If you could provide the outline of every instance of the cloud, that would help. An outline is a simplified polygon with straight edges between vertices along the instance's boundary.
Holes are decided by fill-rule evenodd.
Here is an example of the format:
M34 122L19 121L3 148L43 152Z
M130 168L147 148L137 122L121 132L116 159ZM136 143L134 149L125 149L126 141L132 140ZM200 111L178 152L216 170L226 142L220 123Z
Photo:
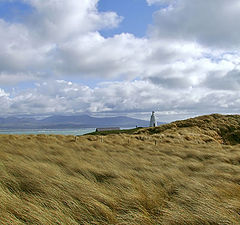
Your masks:
M53 76L55 72L64 76L64 68L68 68L68 65L61 65L65 62L64 53L65 49L70 57L69 61L77 61L74 57L83 56L86 52L87 46L81 46L84 44L95 45L94 43L98 38L105 39L99 35L97 31L103 29L116 27L123 19L114 12L99 12L97 9L98 0L85 0L81 1L71 0L67 1L57 0L44 1L36 0L23 0L25 3L30 5L33 9L23 20L13 23L0 19L0 73L16 74L25 73L32 73ZM73 69L75 75L76 73L81 75L86 70L85 67L90 67L91 60L83 65L83 69ZM96 46L96 49L90 48L93 52L100 49ZM63 70L58 69L59 61ZM66 73L71 75L71 70ZM77 46L78 51L77 53L75 43Z
M123 114L133 116L137 113L144 115L143 118L148 119L149 113L153 110L157 111L157 115L162 115L166 119L165 115L172 115L168 118L185 118L186 115L191 116L216 112L229 113L237 113L239 108L239 92L224 90L213 91L213 90L199 88L191 89L182 89L177 92L173 89L167 89L154 84L148 81L105 82L95 88L91 88L87 86L63 80L52 81L50 81L36 84L35 88L30 89L13 93L8 93L0 88L0 116L9 115L45 115L60 114L65 115L89 113L90 114L105 115L110 113L110 115Z
M206 87L211 88L208 84L207 79L212 79L212 83L214 83L214 80L221 79L223 74L225 74L231 71L236 67L237 63L233 58L237 59L237 56L221 55L215 55L210 54L206 55L204 51L199 54L194 51L197 55L186 54L185 57L181 57L181 54L174 56L171 61L165 62L162 65L160 60L158 64L158 62L152 59L152 64L150 69L151 73L143 78L148 80L156 85L161 86L167 89L176 89L176 93L180 89L198 88L202 88Z
M14 85L16 85L23 82L36 82L38 80L42 80L43 76L41 74L37 75L39 74L23 73L16 73L12 74L10 73L6 73L2 72L1 74L0 72L0 84L3 85L9 86Z
M61 44L56 51L56 65L55 63L57 73L63 73L68 74L68 73L85 76L93 75L95 76L112 78L121 76L132 77L138 76L143 68L142 64L146 56L146 51L143 49L147 49L146 40L137 38L130 34L124 33L115 36L111 38L104 38L97 32L93 33L89 33L72 41Z
M10 95L3 90L4 89L0 89L0 95L1 99L3 97L8 97Z
M159 4L164 4L162 5L167 4L171 4L176 2L178 0L146 0L148 4L148 5Z
M41 83L37 83L35 88L22 91L18 91L18 93L15 93L13 97L11 97L11 103L8 110L9 114L35 114L39 115L40 114L44 115L49 114L59 114L79 113L85 111L88 107L91 96L92 91L89 87L81 85L77 85L63 80L58 80L56 81L50 81Z
M5 115L9 112L10 104L11 106L11 101L12 101L9 96L11 95L4 90L0 88L0 106L1 104L0 108L1 112L0 114Z
M203 22L203 17L197 14L192 20L181 21L182 16L190 17L197 9L194 4L187 0L180 1L155 13L155 22L152 27L153 35L145 38L138 38L131 34L124 33L107 38L102 37L99 32L102 28L117 27L122 18L113 12L99 12L97 6L98 0L82 1L71 0L67 1L59 0L42 1L38 0L24 0L25 3L30 4L34 10L25 17L24 23L10 23L0 19L0 42L0 74L7 74L11 80L21 81L24 76L31 80L35 74L37 80L49 77L63 78L70 77L97 77L101 79L144 79L148 77L156 81L173 81L174 78L184 80L183 76L187 76L189 86L195 85L211 72L213 67L220 65L208 57L216 58L215 53L222 60L225 51L212 50L192 40L189 35L199 34L180 28L190 22L192 27L202 35L204 35L204 28L197 28L195 21ZM239 58L239 53L232 54L229 64L236 63ZM199 3L199 7L209 8L211 12L212 3ZM174 1L160 1L149 1L149 5L156 2L172 4ZM233 8L235 1L227 7ZM181 35L186 36L186 40L182 40ZM225 5L225 1L221 0L223 4L220 8ZM179 88L186 87L179 84ZM233 69L228 65L229 71ZM31 76L24 75L20 74L31 74ZM15 79L18 75L20 79Z
M4 21L0 19L0 34L1 32L0 41L0 73L10 73L33 72L37 72L42 71L44 67L48 67L48 54L52 47L52 45L48 44L40 46L35 46L35 45L29 30L23 25L19 24L11 24Z
M193 42L197 42L203 45L213 48L220 48L224 49L228 48L232 49L240 45L240 35L238 31L240 27L239 23L237 23L240 11L240 4L238 0L234 0L230 1L226 0L210 1L194 0L196 1L188 0L177 0L175 5L171 5L167 8L161 9L154 14L154 24L150 30L151 34L156 37L176 40L188 40ZM162 1L149 1L150 3L159 2L164 2ZM174 1L166 1L170 3Z
M80 0L82 1L70 0L66 1L62 0L51 0L47 1L37 0L23 0L34 8L33 14L28 19L27 26L31 27L34 33L38 38L42 39L42 37L47 40L56 42L64 39L68 39L74 37L104 28L109 28L116 27L121 22L122 18L118 16L115 12L106 12L102 13L98 12L97 7L98 0Z
M149 79L152 83L160 85L163 87L168 88L173 88L177 89L188 88L190 85L191 87L191 81L186 77L158 77L154 76L156 77L149 77Z
M98 0L69 1L57 0L44 1L40 0L21 0L34 9L18 22L7 22L0 18L0 85L5 86L27 81L37 83L35 87L9 93L1 86L0 93L1 114L45 114L104 113L145 113L154 110L160 112L164 115L193 115L201 113L237 111L240 103L238 90L240 86L238 65L240 60L239 43L239 26L237 22L240 6L237 0L202 1L178 0L147 0L148 4L159 4L159 9L154 15L154 21L145 37L139 38L129 33L122 33L105 38L101 34L101 29L108 29L117 27L123 18L115 12L99 12L98 7ZM90 84L93 77L101 82L92 87L79 84L82 79L88 79ZM78 80L75 84L68 80Z
M240 70L236 69L235 69L231 71L225 74L224 74L217 72L209 74L203 84L203 86L207 87L211 89L220 90L226 90L239 91L240 89Z

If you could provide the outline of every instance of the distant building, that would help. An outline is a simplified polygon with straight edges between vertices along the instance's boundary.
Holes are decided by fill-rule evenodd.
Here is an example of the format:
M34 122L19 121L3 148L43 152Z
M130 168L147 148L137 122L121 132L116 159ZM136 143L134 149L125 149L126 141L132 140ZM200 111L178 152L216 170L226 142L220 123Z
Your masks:
M150 123L150 127L156 127L157 125L156 119L155 116L155 112L153 111L151 116Z
M121 129L118 127L110 127L108 128L96 128L96 132L105 131L119 130Z

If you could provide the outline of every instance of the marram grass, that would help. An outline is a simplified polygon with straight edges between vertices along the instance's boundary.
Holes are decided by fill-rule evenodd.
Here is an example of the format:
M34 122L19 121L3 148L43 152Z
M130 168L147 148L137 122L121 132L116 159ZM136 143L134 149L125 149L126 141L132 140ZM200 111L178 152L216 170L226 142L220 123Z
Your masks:
M188 126L174 126L167 129L159 128L153 132L147 129L138 131L138 134L115 134L104 136L83 136L79 137L55 135L0 135L0 224L35 224L40 225L59 224L126 225L178 225L182 224L191 225L235 225L240 224L240 146L236 142L222 143L227 141L228 134L221 135L218 126L211 124L212 128L196 125L190 126L188 120ZM236 132L237 128L230 132Z

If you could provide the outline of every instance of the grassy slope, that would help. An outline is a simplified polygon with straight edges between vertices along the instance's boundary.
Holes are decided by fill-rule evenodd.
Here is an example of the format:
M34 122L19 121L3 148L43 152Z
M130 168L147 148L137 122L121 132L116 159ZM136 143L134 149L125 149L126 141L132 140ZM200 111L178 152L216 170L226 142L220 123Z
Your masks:
M213 115L202 116L185 120L173 122L174 123L167 124L154 128L140 129L137 133L153 134L166 133L177 133L182 135L181 131L187 133L193 136L197 136L200 141L203 135L208 136L213 139L222 144L228 144L232 145L240 143L240 115L229 115L211 114Z
M184 121L180 121L156 128L139 130L132 134L110 134L106 136L80 136L76 140L74 136L46 135L0 135L0 224L114 224L171 225L188 224L193 225L240 224L240 147L230 133L238 133L238 116L231 117L216 115L212 115ZM226 126L237 128L226 132L222 132Z

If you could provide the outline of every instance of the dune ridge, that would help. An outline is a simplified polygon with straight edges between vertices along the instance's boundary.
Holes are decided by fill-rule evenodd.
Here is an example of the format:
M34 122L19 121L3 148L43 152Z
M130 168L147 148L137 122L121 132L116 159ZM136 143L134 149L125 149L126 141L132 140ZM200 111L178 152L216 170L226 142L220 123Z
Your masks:
M153 134L168 133L166 134L173 133L171 134L177 133L181 135L184 133L198 136L199 140L204 136L208 136L221 144L225 144L234 145L240 143L240 115L229 115L213 114L211 115L206 115L188 119L186 120L177 121L157 127L153 128L142 129L134 133L137 134ZM173 137L176 138L178 137Z

